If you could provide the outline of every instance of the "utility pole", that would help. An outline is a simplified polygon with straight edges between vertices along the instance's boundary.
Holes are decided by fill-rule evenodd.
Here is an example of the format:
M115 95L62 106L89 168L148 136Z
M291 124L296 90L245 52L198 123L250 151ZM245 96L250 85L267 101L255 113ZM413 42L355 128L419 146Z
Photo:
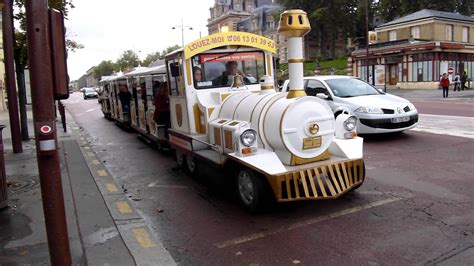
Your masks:
M53 76L49 23L48 0L26 0L27 41L32 92L32 104L38 165L42 195L43 205L51 265L71 265L71 260L62 186L59 156L57 145L57 133L55 121L55 113L53 91Z
M14 61L13 40L13 0L0 0L0 6L3 5L2 10L3 41L4 49L4 55L6 79L6 84L8 95L8 108L10 123L10 128L13 150L14 153L23 153L19 117L19 113L15 77Z

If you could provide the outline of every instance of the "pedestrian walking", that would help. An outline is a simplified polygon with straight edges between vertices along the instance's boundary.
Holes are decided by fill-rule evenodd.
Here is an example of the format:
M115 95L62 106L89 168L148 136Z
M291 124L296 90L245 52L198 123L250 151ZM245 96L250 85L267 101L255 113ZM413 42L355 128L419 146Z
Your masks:
M454 91L458 90L459 92L461 89L461 79L459 74L457 73L454 78L453 80L454 82Z
M464 90L465 87L467 89L465 85L467 81L467 74L465 70L461 77L461 90Z
M449 84L449 80L446 73L443 73L439 84L443 91L443 98L448 98Z

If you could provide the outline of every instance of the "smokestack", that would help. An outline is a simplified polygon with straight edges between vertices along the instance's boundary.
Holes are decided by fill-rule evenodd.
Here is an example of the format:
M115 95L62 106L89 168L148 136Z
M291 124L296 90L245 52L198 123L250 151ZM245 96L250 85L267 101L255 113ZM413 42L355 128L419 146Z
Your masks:
M303 81L304 71L303 64L304 60L303 53L303 36L307 34L311 29L309 21L306 12L299 10L287 10L281 14L279 29L280 34L287 38L287 53L290 84L289 85L290 88L287 97L288 99L297 97L306 96L303 86Z

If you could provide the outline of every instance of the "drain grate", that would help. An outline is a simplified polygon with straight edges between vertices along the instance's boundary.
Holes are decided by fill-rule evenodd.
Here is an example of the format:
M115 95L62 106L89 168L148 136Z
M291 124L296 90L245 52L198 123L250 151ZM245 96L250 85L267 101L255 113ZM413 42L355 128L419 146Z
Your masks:
M39 177L34 175L9 175L7 176L8 186L10 194L19 194L23 193L28 192L40 186L39 179Z

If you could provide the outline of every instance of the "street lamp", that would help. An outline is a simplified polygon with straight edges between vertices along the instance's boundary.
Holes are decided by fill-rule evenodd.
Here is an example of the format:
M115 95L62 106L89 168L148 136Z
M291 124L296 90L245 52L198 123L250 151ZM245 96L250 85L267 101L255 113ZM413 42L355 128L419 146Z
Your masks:
M190 30L192 30L194 29L190 26L184 25L183 23L183 19L181 19L181 25L176 25L172 27L173 30L179 28L181 29L182 37L182 46L184 49L184 29L187 28Z

